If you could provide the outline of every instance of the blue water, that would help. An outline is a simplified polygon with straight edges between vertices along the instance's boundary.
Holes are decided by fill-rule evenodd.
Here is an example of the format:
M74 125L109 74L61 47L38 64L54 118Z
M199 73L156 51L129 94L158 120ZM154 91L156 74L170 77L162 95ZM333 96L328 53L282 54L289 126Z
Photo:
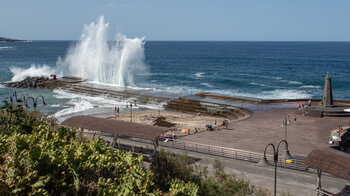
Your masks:
M177 91L187 93L204 91L235 96L269 99L286 98L321 98L323 89L324 77L329 71L332 78L335 99L350 99L350 83L348 79L350 64L350 43L330 42L147 42L146 47L147 64L151 67L150 76L142 86L153 87L171 91Z
M188 94L206 91L208 92L233 96L265 99L322 98L324 76L329 72L332 78L333 94L335 99L350 100L350 42L198 42L146 41L145 48L146 63L149 68L148 72L134 76L136 86L143 88L151 88L164 91ZM9 81L13 76L10 70L10 66L29 68L31 64L55 67L58 57L64 57L69 47L74 42L68 41L34 41L32 42L18 42L12 43L0 42L0 81ZM57 105L52 111L70 106L62 104L68 102L69 98L63 100L62 96L58 96L59 92L53 92L49 90L26 90L26 93L45 94L51 102ZM14 89L0 87L0 98L3 99L11 94Z

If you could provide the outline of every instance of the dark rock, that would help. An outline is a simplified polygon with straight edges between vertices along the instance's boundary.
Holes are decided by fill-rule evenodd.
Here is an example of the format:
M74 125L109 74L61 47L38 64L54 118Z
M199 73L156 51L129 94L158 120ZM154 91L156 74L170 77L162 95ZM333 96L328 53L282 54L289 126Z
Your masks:
M6 82L0 84L2 84L7 87L18 88L36 88L38 87L37 83L45 84L46 81L50 79L47 77L27 77L27 78L21 81L15 82L10 82L6 83ZM41 86L44 87L44 86L45 85Z

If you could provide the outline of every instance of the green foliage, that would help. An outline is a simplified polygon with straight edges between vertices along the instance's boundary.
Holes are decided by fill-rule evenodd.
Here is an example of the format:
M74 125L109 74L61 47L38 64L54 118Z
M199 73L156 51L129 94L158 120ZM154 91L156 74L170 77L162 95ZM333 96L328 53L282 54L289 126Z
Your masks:
M21 105L16 106L11 104L4 100L4 104L1 108L0 115L0 130L5 134L12 134L12 132L28 133L32 133L31 132L35 126L37 126L40 122L39 113L35 111L33 112L26 112L21 106Z
M153 173L154 173L155 177L155 182L162 191L170 190L169 189L171 185L171 180L176 178L184 181L185 182L193 182L198 184L200 180L199 176L194 174L194 169L191 165L191 160L185 155L175 155L169 152L162 150L155 155L152 161L150 168Z
M5 104L5 106L1 111L0 117L1 121L0 140L0 195L12 194L21 195L32 194L45 195L58 194L81 195L91 194L96 195L149 195L158 192L153 182L153 174L141 168L142 156L134 158L131 153L115 151L109 148L105 148L105 142L102 138L96 141L80 141L76 140L74 132L62 127L60 128L54 128L47 123L40 120L39 116L35 113L28 112L16 106ZM7 119L10 123L3 123ZM28 128L23 128L24 124Z
M186 182L177 179L173 179L170 186L171 186L169 190L169 195L172 196L196 196L198 191L198 186L194 183L190 182L184 183Z
M230 195L257 195L261 196L270 195L266 191L254 188L249 182L242 179L238 179L232 174L226 174L224 171L224 167L221 162L217 161L214 162L212 172L208 172L208 168L202 168L194 166L186 155L175 155L170 152L160 151L153 160L151 165L151 169L154 173L155 177L155 181L161 190L167 190L170 186L170 195L186 195L197 194L203 196ZM178 179L184 182L181 182L176 181ZM175 178L176 180L170 180Z
M224 172L224 167L221 162L220 162L216 160L215 161L213 165L213 175L211 176L206 176L203 178L199 193L201 195L243 195L252 195L255 191L254 187L247 181L246 181L242 179L237 179L233 174L229 175Z

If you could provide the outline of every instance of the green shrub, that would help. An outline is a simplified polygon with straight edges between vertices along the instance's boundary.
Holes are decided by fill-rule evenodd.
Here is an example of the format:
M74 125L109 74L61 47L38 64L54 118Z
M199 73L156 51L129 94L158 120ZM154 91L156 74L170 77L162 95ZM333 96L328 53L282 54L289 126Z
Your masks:
M171 179L179 179L185 182L193 182L197 184L200 182L200 177L194 174L194 168L192 168L191 161L186 155L175 155L170 152L168 152L161 150L153 157L150 169L154 173L154 177L155 182L159 188L163 191L169 190L171 183Z
M238 179L232 174L226 174L224 171L224 167L221 162L216 160L213 165L213 171L208 173L208 168L204 167L195 166L187 155L176 155L172 153L162 150L157 153L150 167L154 174L156 185L158 185L161 190L166 190L170 188L170 194L179 195L190 195L185 191L192 190L192 193L196 192L196 194L203 196L230 195L257 195L261 196L270 195L266 191L254 188L249 182L242 179ZM170 179L179 179L183 181L181 184ZM183 189L176 188L175 184L180 184ZM171 192L174 188L178 191Z
M147 195L157 192L154 185L152 173L141 168L142 156L134 158L131 153L116 151L105 147L105 141L101 139L97 141L76 141L74 132L62 127L57 129L51 126L47 123L41 120L37 112L28 112L21 107L12 105L5 103L0 113L0 182L1 194L16 194L20 195L31 194L74 194L93 194L104 195L109 194L128 195L132 194Z
M198 191L198 187L195 183L189 182L186 183L186 182L176 179L175 180L173 179L170 184L169 195L172 196L196 196Z

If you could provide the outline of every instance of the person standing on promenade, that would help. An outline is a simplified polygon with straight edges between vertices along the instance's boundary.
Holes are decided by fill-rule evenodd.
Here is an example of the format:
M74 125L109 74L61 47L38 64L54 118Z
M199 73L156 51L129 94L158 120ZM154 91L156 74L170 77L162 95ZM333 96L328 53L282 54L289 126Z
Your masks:
M295 124L297 119L296 115L295 114L294 119Z

